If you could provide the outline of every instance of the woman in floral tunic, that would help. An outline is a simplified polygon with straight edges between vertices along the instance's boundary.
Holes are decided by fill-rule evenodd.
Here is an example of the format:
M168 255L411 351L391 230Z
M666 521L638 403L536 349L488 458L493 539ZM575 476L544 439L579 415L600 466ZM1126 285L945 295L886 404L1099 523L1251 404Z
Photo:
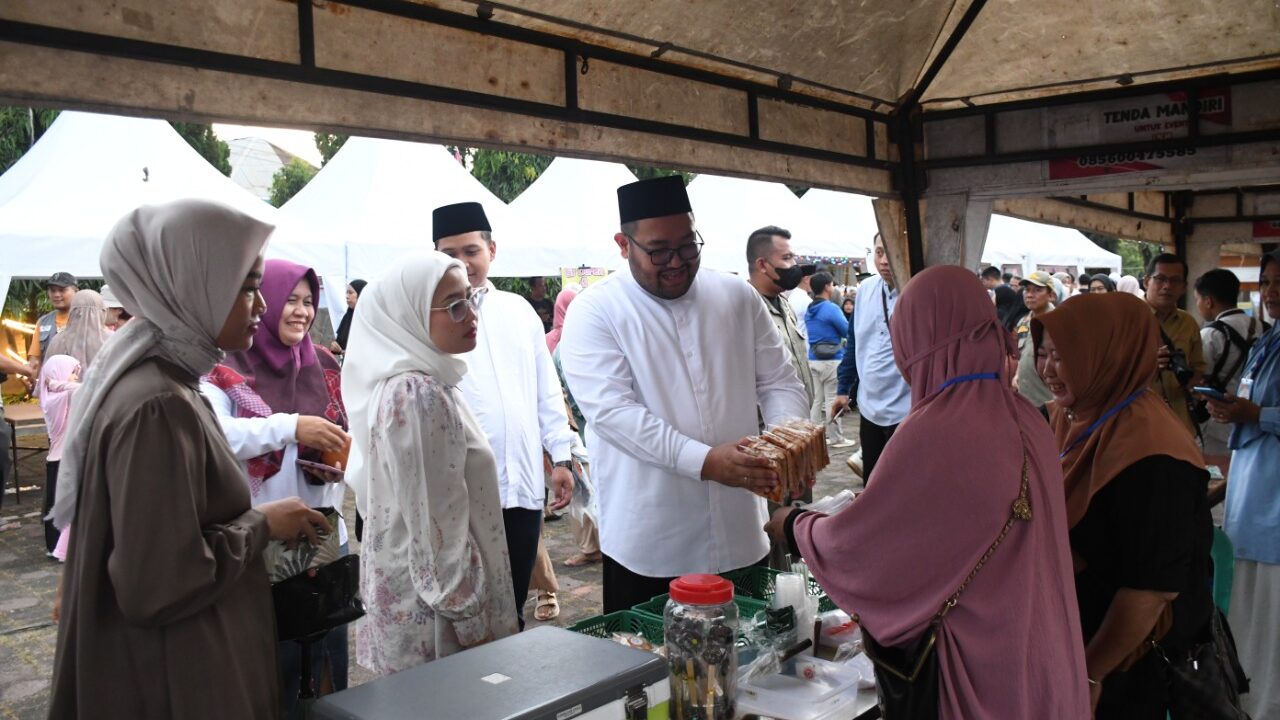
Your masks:
M348 477L365 523L360 585L368 614L358 624L357 661L382 676L516 633L517 621L494 455L457 386L468 367L458 356L475 348L478 297L468 285L462 264L435 251L408 261L365 290L352 328L343 375L354 443Z

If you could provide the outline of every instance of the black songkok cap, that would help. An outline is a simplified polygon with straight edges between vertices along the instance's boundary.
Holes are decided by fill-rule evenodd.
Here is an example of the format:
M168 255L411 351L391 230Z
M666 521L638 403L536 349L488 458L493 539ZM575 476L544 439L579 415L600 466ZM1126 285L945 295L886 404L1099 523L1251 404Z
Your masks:
M648 218L663 217L691 212L691 207L683 179L679 174L638 181L617 188L620 222L624 224Z
M491 232L491 227L482 206L476 202L464 202L438 207L433 212L433 242L445 237L480 231Z

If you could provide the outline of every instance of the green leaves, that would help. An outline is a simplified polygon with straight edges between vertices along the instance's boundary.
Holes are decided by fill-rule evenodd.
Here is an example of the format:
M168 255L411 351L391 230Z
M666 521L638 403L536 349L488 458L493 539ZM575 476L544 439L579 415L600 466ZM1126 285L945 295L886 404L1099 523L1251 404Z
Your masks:
M211 125L203 124L170 122L172 126L191 146L224 175L231 176L231 166L229 160L229 147L227 143L218 138Z
M0 107L0 173L4 172L21 158L49 127L57 117L59 111L19 107Z
M314 141L316 146L322 157L322 167L338 152L349 138L348 135L318 132L314 134Z
M280 207L305 187L318 171L313 167L300 159L295 157L287 164L281 167L273 176L270 201L273 206Z

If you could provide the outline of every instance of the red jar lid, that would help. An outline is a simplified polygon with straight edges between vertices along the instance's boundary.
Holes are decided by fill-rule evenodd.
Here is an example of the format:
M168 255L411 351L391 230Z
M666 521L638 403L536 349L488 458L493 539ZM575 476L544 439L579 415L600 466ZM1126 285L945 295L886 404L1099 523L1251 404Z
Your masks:
M670 598L676 602L687 605L722 605L731 602L734 597L734 587L732 582L716 575L706 574L689 574L671 581L669 585Z

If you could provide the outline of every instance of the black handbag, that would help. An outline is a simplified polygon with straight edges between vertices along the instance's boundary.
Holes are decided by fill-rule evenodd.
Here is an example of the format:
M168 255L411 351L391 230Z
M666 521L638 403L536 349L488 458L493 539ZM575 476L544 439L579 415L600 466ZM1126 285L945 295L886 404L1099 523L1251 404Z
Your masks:
M362 617L366 613L359 595L359 556L352 553L326 565L308 570L272 585L278 639L282 641L306 639L320 635Z
M1215 606L1206 631L1208 638L1192 646L1185 655L1171 658L1158 643L1152 643L1153 647L1168 666L1170 715L1173 720L1250 720L1249 715L1240 708L1239 696L1248 691L1249 684L1238 658L1235 642L1225 618Z
M938 630L948 612L957 605L959 598L1018 521L1030 521L1032 517L1029 495L1028 457L1024 435L1022 449L1023 455L1019 495L1012 505L1010 515L998 535L957 590L947 600L921 636L904 647L885 647L876 642L864 625L862 629L865 653L874 666L879 706L883 720L936 720L939 716L939 669L936 647Z

